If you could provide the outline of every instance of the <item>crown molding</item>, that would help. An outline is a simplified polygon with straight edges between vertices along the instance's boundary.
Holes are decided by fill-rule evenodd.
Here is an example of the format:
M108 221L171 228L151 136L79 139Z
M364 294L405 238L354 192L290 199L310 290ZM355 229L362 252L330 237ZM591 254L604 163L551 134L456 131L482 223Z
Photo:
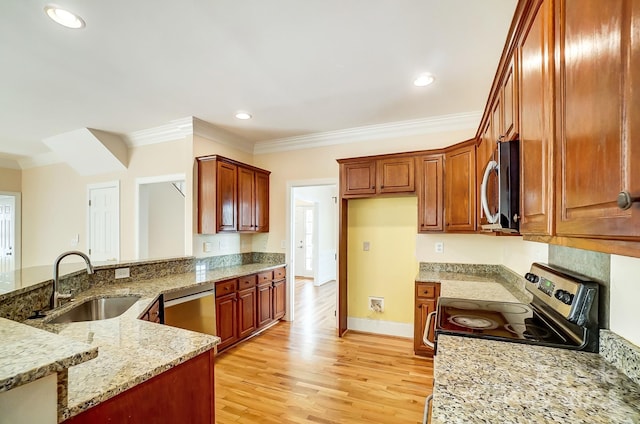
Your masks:
M482 116L482 111L454 114L411 120L394 122L346 129L277 139L256 143L253 154L262 154L320 147L378 139L412 136L424 134L477 128Z
M193 117L193 134L224 145L252 154L254 153L254 143L249 141L244 138L198 118Z
M166 124L151 128L128 133L123 136L129 146L134 147L160 143L178 140L190 135L193 133L193 117L180 118L182 119L173 120Z

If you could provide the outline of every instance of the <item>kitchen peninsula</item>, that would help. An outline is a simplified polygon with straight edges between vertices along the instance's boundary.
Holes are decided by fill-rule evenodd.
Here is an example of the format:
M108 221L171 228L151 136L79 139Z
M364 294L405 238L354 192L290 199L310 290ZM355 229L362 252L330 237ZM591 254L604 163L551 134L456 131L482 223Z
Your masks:
M255 254L240 254L224 260L209 258L202 259L186 258L96 267L96 275L88 276L82 271L68 275L65 282L76 286L74 290L66 285L65 290L73 290L76 304L89 299L114 296L139 296L139 300L119 317L104 320L54 324L48 323L74 306L69 304L50 312L43 318L25 320L23 324L4 319L0 319L0 328L23 336L19 343L3 346L8 349L41 345L44 340L56 339L58 346L67 345L76 349L68 355L75 360L66 360L67 372L57 365L56 357L49 355L50 361L46 370L16 370L11 358L31 358L36 353L23 351L7 352L0 363L1 393L50 373L69 374L58 386L58 420L79 423L110 416L118 418L122 408L135 406L135 412L141 416L159 413L156 409L152 410L163 397L172 400L162 412L164 416L175 414L185 418L185 409L199 422L214 422L213 356L219 341L218 337L158 324L139 319L160 295L187 288L261 272L284 266L278 258L258 256L263 262L254 262ZM131 277L121 280L114 280L114 268L131 267ZM13 295L12 300L21 309L36 310L42 305L30 306L19 301ZM146 410L136 400L142 398L156 400L144 403L150 409ZM172 273L166 262L177 264L174 268L182 272ZM180 408L180 401L189 402L189 408ZM25 291L20 290L27 302L32 300ZM38 352L46 359L48 353L45 349ZM6 303L1 310L8 315ZM3 294L0 304L9 297ZM24 331L16 332L14 327L18 327ZM51 285L43 282L46 289ZM56 346L48 350L56 351Z

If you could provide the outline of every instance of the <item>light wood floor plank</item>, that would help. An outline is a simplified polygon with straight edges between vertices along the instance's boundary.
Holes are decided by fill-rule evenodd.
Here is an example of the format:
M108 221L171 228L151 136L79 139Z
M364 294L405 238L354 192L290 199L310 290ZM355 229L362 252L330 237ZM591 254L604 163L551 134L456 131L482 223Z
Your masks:
M334 310L336 283L332 282L316 288L311 280L300 280L296 285L296 321L280 323L265 332L226 351L216 358L216 423L273 423L284 424L319 423L329 424L386 423L421 423L424 400L431 392L433 381L433 360L413 355L413 340L352 332L341 338L336 337Z

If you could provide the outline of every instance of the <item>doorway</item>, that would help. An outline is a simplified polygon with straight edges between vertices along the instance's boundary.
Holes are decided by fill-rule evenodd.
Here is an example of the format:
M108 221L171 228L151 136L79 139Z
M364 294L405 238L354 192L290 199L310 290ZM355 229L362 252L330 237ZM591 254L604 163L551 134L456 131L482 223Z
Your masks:
M88 185L88 244L87 242L89 256L93 262L117 262L120 258L120 206L119 201L120 187L119 180L105 183Z
M137 214L136 251L137 259L154 259L184 256L186 252L185 225L186 219L185 174L176 174L154 177L140 178L136 180L137 190Z
M289 183L288 236L290 243L287 264L291 274L288 292L289 303L287 307L288 320L294 320L294 312L298 307L296 300L296 287L301 279L311 283L313 290L319 290L320 286L336 281L337 275L337 250L338 230L337 181L330 179ZM333 298L337 300L337 293ZM335 310L335 301L332 308Z
M20 193L10 192L0 192L0 294L11 288L10 286L4 287L5 283L12 286L14 281L13 272L21 267L21 215L20 211L21 207L21 197Z

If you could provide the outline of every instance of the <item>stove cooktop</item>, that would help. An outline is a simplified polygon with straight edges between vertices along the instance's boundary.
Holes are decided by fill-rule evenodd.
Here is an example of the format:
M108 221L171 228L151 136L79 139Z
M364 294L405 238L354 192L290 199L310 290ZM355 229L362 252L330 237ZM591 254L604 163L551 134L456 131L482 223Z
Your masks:
M451 298L439 298L436 325L436 339L438 334L445 334L526 343L532 343L551 346L560 346L568 348L579 348L579 343L564 334L553 326L528 304Z

